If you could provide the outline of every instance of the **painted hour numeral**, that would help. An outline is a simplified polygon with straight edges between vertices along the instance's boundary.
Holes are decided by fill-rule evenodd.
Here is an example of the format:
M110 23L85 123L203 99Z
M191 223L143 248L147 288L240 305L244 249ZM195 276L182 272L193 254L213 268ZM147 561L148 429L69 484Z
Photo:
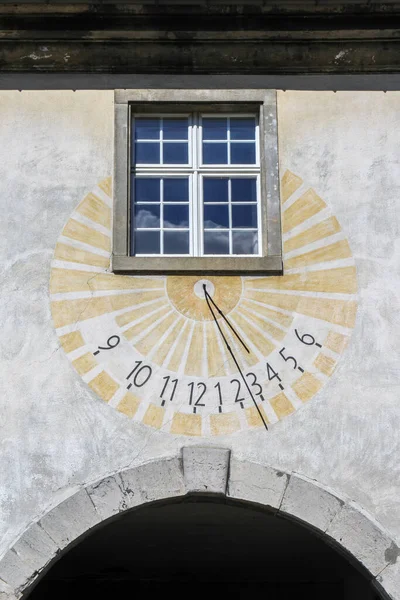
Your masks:
M304 373L304 369L302 367L298 366L297 360L292 356L284 356L285 347L283 347L280 351L279 353L285 362L292 361L293 363L293 369L297 369L301 372Z
M245 400L245 398L241 396L241 382L237 379L232 379L230 383L236 383L237 387L236 395L235 400L235 404L236 402L240 403L241 408L243 409L244 407L243 403Z
M252 372L250 372L246 374L247 379L248 378L252 378L252 380L250 384L256 391L255 390L255 395L260 397L261 401L265 402L265 400L262 393L262 386L258 383L256 375Z
M146 365L141 366L143 361L135 361L136 366L134 368L125 379L129 380L134 374L133 383L128 384L127 388L128 390L134 385L137 387L141 387L147 383L150 378L152 374L152 370L150 366Z
M205 384L201 382L197 383L197 387L199 391L199 394L197 398L198 399L194 399L194 388L195 384L196 383L192 382L187 385L190 389L189 405L194 407L193 408L193 412L195 415L197 407L204 407L205 405L206 404L200 402L206 392L207 388Z
M178 379L171 379L170 376L166 376L162 379L166 381L165 382L163 388L161 392L160 397L162 401L161 406L164 406L167 398L170 402L171 401L173 400L178 382ZM169 398L164 397L164 393L167 396L169 393ZM170 380L171 380L171 386L169 386Z
M273 379L277 378L279 382L279 387L282 391L284 388L281 382L283 382L282 381L278 373L278 372L275 371L268 362L266 363L267 369L267 373L268 379L269 381L273 381Z
M218 390L218 397L219 403L218 407L219 413L222 413L222 404L223 404L222 400L222 396L221 387L220 383L218 383L213 387Z
M299 340L301 342L306 345L311 346L315 344L316 346L322 348L321 344L317 343L314 337L310 334L306 333L301 336L297 330L296 328L295 330L295 334Z
M100 351L105 350L110 350L114 348L119 345L120 341L120 337L117 335L113 335L108 338L107 342L107 346L98 346L98 349L92 354L96 355L100 353Z

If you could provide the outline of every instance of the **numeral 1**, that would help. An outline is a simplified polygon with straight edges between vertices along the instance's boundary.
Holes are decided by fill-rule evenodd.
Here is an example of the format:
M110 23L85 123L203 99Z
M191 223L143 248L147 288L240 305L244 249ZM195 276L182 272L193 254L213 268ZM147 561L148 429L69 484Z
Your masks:
M220 414L221 412L222 414L222 396L221 387L220 383L218 383L213 387L216 388L218 390L219 404L218 409Z

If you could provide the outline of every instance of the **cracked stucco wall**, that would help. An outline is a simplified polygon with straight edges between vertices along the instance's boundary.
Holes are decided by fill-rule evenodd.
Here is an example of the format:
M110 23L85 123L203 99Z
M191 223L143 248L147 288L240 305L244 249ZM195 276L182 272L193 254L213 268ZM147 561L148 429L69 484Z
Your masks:
M72 211L93 186L112 172L113 92L70 92L0 92L0 175L2 216L0 223L1 265L1 352L0 469L0 555L31 522L80 488L107 475L152 459L173 455L184 445L205 445L205 441L162 433L134 423L99 400L75 372L60 347L51 320L48 289L51 259L58 236ZM345 230L356 261L360 291L360 302L356 327L349 346L334 375L320 393L301 410L277 423L267 434L263 429L210 440L210 445L230 447L236 457L270 465L283 471L294 471L325 484L368 510L395 538L400 539L399 470L400 323L398 316L400 245L398 129L400 117L400 93L360 92L279 92L278 99L280 153L281 167L299 175L323 197Z

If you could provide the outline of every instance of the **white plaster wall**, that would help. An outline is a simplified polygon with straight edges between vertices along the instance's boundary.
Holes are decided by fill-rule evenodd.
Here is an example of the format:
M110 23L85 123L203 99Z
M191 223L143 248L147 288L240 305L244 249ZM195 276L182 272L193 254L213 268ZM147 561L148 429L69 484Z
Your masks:
M204 440L176 437L136 424L103 403L87 388L59 347L50 317L48 286L50 263L56 241L71 212L87 192L112 170L113 92L0 92L0 180L2 211L0 226L2 296L1 300L0 467L0 555L28 524L84 484L152 458L170 455L184 445L205 444ZM398 314L400 247L398 240L400 219L396 206L399 191L398 140L400 113L400 93L280 92L279 98L280 154L282 173L287 167L313 187L329 205L346 232L356 260L359 275L360 303L356 328L348 349L328 384L307 406L276 424L268 433L261 430L211 440L210 445L231 447L236 456L312 477L362 505L400 540L399 475L400 322Z

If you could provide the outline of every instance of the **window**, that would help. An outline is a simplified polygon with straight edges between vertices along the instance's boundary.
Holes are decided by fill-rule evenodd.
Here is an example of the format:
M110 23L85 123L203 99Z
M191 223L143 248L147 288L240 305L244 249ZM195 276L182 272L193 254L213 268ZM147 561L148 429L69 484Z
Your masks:
M238 101L239 92L213 91L209 102L204 101L205 91L180 91L179 101L173 90L148 91L116 92L114 197L116 206L114 214L113 270L117 272L170 273L186 272L257 273L281 273L282 269L278 181L275 93L270 92L240 93L247 97Z

